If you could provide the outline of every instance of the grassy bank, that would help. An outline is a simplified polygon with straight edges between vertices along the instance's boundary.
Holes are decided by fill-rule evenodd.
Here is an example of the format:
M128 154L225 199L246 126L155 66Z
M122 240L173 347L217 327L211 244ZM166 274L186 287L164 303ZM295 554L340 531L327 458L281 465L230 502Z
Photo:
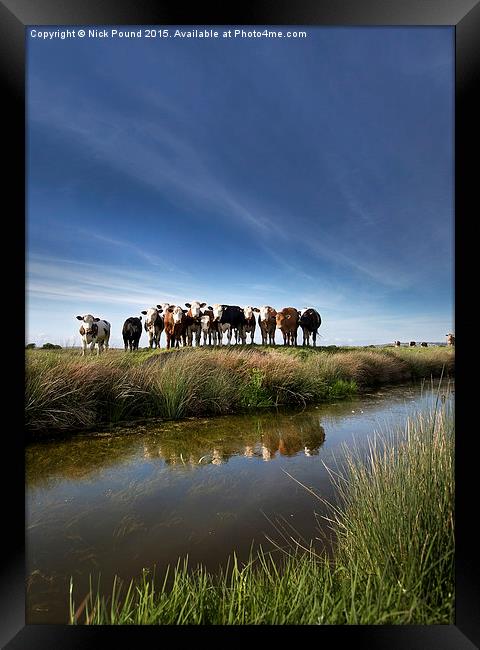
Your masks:
M154 417L169 419L232 413L262 407L291 404L296 405L344 398L371 387L419 378L429 378L454 372L454 351L445 347L416 349L333 349L272 348L234 346L220 349L189 348L167 351L142 350L132 354L113 349L98 358L94 356L82 358L78 351L27 350L26 355L26 428L32 434L55 430L82 430L109 423Z
M333 559L310 552L291 552L280 567L269 554L256 554L245 567L234 561L223 574L211 575L200 566L192 572L182 560L170 573L170 580L158 581L148 571L127 586L115 580L107 598L95 587L87 594L76 594L72 583L70 593L70 623L99 624L453 624L454 564L453 508L454 504L454 419L450 407L443 405L436 410L409 420L405 428L374 440L367 453L351 452L340 474L334 477L339 496L338 503L330 508L330 521L336 540Z

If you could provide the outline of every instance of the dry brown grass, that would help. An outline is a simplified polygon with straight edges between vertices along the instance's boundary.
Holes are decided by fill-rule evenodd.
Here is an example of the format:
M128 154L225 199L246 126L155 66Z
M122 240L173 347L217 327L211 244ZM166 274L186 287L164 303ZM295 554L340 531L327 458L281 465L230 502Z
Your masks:
M409 379L454 374L454 351L446 348L400 349L350 349L332 353L320 350L250 348L236 346L229 348L185 348L168 351L141 351L134 353L113 350L99 357L82 357L71 351L27 351L25 423L30 431L43 431L51 429L84 429L103 423L113 423L130 419L150 417L176 418L230 413L247 408L285 404L302 404L348 396L359 389L405 381Z

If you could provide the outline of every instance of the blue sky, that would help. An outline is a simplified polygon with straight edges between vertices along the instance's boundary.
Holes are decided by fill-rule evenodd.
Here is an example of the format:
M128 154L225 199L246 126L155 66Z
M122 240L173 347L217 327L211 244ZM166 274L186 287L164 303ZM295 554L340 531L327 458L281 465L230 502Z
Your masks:
M27 342L80 344L76 314L91 313L112 322L111 345L120 347L123 320L159 302L184 303L193 300L231 304L314 307L322 314L321 344L367 345L401 340L445 341L445 334L453 329L453 165L454 37L452 28L308 28L306 39L102 39L40 40L27 37Z

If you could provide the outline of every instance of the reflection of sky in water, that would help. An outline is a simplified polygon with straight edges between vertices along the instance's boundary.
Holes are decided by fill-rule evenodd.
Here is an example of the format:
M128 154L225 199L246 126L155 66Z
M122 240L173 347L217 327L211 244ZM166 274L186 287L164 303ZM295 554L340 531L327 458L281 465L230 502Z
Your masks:
M329 477L323 463L331 467L342 457L342 444L359 443L374 431L404 423L407 415L433 404L430 388L421 397L418 385L387 390L351 401L310 408L303 412L224 417L208 420L168 423L155 427L142 426L119 435L84 436L68 441L30 445L27 451L27 568L30 575L28 622L61 622L65 620L69 576L73 575L79 584L86 586L89 572L100 573L107 582L117 573L126 578L139 573L143 567L156 565L159 571L187 553L192 563L202 562L214 571L234 549L241 559L246 559L253 540L270 549L266 535L276 538L275 521L288 521L295 529L295 535L310 539L318 534L314 512L322 513L321 503L288 476L287 472L323 497L333 498Z

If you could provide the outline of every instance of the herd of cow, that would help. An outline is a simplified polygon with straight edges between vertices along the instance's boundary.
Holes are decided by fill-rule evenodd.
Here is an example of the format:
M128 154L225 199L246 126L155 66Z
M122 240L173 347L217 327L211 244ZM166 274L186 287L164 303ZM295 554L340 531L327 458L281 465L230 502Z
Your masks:
M200 345L203 337L203 345L221 345L225 334L229 345L233 335L236 343L246 344L248 334L253 344L257 320L254 313L258 313L258 321L263 345L274 345L276 329L280 330L283 336L284 345L297 345L297 333L299 326L303 333L303 345L309 346L311 336L314 347L321 322L320 314L314 308L306 308L300 311L292 307L286 307L279 311L267 305L259 308L250 306L243 307L220 304L209 306L204 302L193 301L184 305L187 309L166 303L141 311L145 318L143 326L148 335L149 348L159 348L161 335L165 331L166 348L185 346ZM83 323L79 330L82 340L82 355L86 354L87 345L93 350L97 344L97 354L108 348L111 327L108 321L87 314L75 317ZM142 332L142 316L127 318L122 329L125 350L137 350Z
M447 341L447 345L450 346L454 346L455 344L455 336L451 333L447 334L446 333ZM399 347L401 346L401 342L397 340L393 343L395 347ZM410 341L409 343L409 347L414 347L417 345L415 341ZM428 347L428 343L427 342L423 342L419 345L422 347Z
M285 345L297 346L297 333L299 326L303 333L303 346L309 346L311 337L314 347L321 322L320 314L314 308L306 308L300 311L292 307L286 307L279 311L267 305L258 308L250 306L243 307L220 304L209 306L204 302L184 303L187 309L166 303L141 311L145 318L143 326L148 336L149 348L159 348L161 335L165 331L166 348L185 346L200 345L203 336L203 345L221 345L225 334L229 345L233 335L236 343L246 344L248 334L252 345L258 319L263 345L275 345L275 335L277 328L281 331ZM87 314L75 317L83 323L79 330L82 340L82 355L86 354L87 345L92 351L97 344L97 354L108 348L111 326L108 321ZM142 316L126 318L122 332L125 350L138 350L142 329ZM455 337L450 332L447 336L447 345L455 345ZM395 347L400 347L400 341L394 341ZM409 347L416 346L416 342L410 341ZM421 347L427 347L427 342L422 342ZM255 313L259 314L256 320Z

